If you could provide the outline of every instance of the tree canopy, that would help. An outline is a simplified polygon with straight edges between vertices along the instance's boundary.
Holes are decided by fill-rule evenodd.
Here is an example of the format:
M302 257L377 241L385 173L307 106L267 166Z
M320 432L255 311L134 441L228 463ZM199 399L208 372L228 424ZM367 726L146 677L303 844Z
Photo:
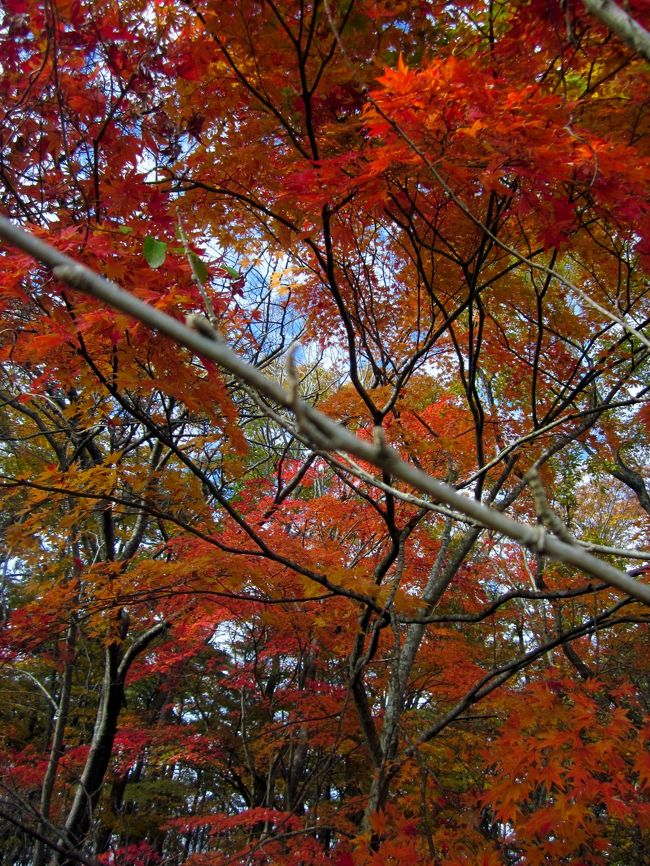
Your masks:
M0 866L404 866L415 863L457 866L642 866L650 861L649 580L650 272L650 16L645 4L568 0L111 0L5 0L0 19L0 355Z

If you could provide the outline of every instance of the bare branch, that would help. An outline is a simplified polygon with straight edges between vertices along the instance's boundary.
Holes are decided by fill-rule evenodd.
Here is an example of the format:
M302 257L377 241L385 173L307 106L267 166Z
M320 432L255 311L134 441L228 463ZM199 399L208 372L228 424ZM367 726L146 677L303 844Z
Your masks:
M611 0L583 0L583 4L590 13L597 18L626 44L633 48L641 57L650 62L650 33L626 11Z
M407 484L489 528L543 554L571 565L619 589L637 600L650 604L650 586L639 583L625 573L598 559L576 545L567 543L548 533L542 534L537 526L525 525L469 497L402 460L397 452L382 442L377 443L364 441L311 406L300 401L301 431L317 450L344 451L378 467ZM147 304L40 240L15 226L5 217L0 216L0 238L21 249L51 269L56 278L132 316L201 356L211 359L240 380L284 408L295 413L296 403L295 395L248 364L222 343L194 331L178 320Z
M98 860L90 859L79 853L54 841L9 812L0 804L0 817L30 836L40 841L49 848L56 852L85 866L98 866Z

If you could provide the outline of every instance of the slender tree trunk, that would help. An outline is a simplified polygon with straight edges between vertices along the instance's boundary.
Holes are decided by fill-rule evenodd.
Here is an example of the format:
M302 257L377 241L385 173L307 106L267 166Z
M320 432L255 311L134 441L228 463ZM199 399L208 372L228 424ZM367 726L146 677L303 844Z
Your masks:
M155 625L134 641L127 651L123 652L121 644L111 643L105 648L104 677L91 745L65 824L65 839L78 847L82 846L90 828L112 754L119 716L124 702L126 677L133 660L156 638L169 628L169 623L163 622ZM51 862L52 866L75 866L76 861L55 853Z
M39 808L41 818L38 827L39 833L47 836L52 794L64 745L64 736L69 710L72 678L77 637L77 624L71 623L68 628L66 638L65 651L66 655L52 742L50 749L50 754L41 792ZM46 851L42 840L38 837L35 843L33 866L43 866L46 858Z
M124 680L120 673L120 651L118 645L112 644L105 648L105 661L103 686L90 749L65 825L66 836L79 846L90 829L95 808L98 801L106 771L111 757L118 719L124 697ZM75 861L55 855L52 866L73 866Z
M375 770L364 815L363 826L368 829L371 816L385 807L396 770L394 764L398 749L401 717L403 713L408 682L416 656L427 628L425 624L415 623L409 627L404 640L400 646L400 635L396 633L391 677L386 700L386 707L380 737L381 764ZM472 529L467 532L454 555L444 568L451 540L451 521L448 519L437 557L432 567L422 598L423 603L419 613L423 618L428 615L440 599L473 545L480 530Z

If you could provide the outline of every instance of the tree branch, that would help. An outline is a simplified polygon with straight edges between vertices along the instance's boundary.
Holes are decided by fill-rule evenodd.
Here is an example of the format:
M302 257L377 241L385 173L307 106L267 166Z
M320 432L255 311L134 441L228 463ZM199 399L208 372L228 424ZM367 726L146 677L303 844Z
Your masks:
M378 467L416 489L453 508L475 521L536 551L571 565L617 588L634 598L650 605L650 586L639 583L625 573L598 559L576 545L561 541L549 533L541 533L538 527L523 524L469 497L402 460L397 452L382 442L364 441L311 406L300 401L301 431L318 450L344 451ZM0 216L0 238L17 247L51 269L57 279L130 315L201 356L211 359L241 381L295 414L296 400L294 395L244 361L220 341L213 340L157 309L147 304L30 234L13 225L7 218Z
M611 0L583 0L583 4L587 10L610 30L614 33L626 44L634 49L642 57L650 63L650 33L627 12Z

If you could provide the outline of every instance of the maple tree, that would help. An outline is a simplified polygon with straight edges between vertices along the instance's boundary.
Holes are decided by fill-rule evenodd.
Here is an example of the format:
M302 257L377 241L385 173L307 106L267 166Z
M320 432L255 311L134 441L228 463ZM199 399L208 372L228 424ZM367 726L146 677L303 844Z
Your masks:
M5 0L0 25L0 185L3 213L30 237L0 225L2 327L0 675L0 864L259 864L366 866L397 864L644 864L650 856L650 751L647 578L649 401L650 127L646 4L426 0L114 0ZM91 270L75 271L63 253Z

